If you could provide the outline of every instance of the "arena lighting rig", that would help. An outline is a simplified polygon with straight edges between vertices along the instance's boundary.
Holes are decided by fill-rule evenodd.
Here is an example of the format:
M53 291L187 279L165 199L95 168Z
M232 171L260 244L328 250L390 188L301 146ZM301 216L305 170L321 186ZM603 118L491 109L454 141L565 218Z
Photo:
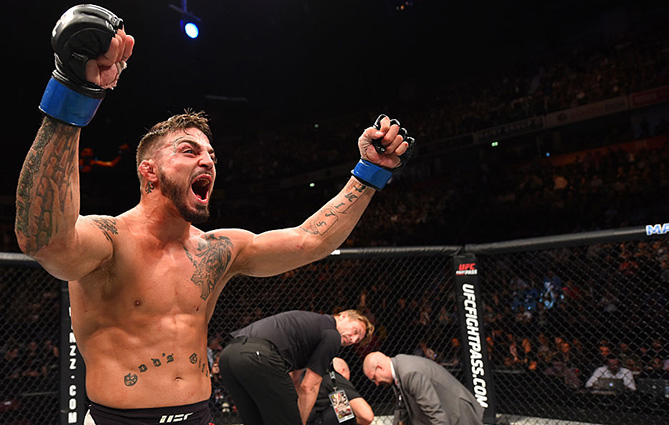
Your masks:
M181 0L181 7L176 6L172 4L168 5L170 8L178 12L181 16L180 24L181 28L188 37L192 39L196 39L199 35L199 26L201 19L188 10L187 4L187 0Z

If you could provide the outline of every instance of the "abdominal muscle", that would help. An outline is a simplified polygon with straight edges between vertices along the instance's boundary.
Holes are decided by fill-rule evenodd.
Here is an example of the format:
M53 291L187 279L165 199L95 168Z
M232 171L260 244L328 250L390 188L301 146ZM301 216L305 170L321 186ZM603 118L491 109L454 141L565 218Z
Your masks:
M86 388L89 399L104 406L121 409L127 409L176 406L195 403L209 398L211 390L210 372L207 362L206 349L192 347L188 350L171 350L163 344L164 351L157 348L125 353L121 350L115 350L119 358L113 358L98 348L85 351L86 375Z
M75 284L70 286L73 328L78 346L86 365L86 382L87 396L91 401L111 408L126 409L177 406L195 403L208 399L211 392L211 381L207 355L207 320L204 310L197 313L179 311L179 306L164 310L148 306L144 309L119 309L117 303L105 306L106 303L87 303L84 297L80 297Z

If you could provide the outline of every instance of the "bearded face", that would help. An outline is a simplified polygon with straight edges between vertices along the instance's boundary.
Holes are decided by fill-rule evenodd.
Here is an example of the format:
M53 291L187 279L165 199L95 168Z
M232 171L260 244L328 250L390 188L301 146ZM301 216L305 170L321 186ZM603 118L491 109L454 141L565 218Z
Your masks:
M209 217L209 211L208 204L196 204L193 206L189 206L188 199L191 191L191 187L183 184L179 184L164 173L160 171L158 178L161 190L164 196L168 198L173 204L182 217L188 222L195 224L203 223L207 221Z

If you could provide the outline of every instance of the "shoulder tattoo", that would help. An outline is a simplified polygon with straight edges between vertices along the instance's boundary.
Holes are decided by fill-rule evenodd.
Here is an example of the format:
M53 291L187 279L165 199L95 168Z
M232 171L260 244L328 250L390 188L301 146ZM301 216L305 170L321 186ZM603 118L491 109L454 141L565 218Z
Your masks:
M108 241L113 243L112 235L118 235L117 220L114 218L100 217L92 218L93 224L100 229Z

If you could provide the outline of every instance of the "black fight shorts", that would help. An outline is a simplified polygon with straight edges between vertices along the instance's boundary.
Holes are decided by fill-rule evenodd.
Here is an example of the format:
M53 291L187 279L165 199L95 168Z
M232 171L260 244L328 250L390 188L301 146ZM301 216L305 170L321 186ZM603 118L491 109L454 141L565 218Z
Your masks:
M208 400L197 403L181 406L139 409L116 409L107 407L91 402L88 412L84 421L84 425L116 425L120 424L137 425L171 424L180 425L215 425L208 404Z

